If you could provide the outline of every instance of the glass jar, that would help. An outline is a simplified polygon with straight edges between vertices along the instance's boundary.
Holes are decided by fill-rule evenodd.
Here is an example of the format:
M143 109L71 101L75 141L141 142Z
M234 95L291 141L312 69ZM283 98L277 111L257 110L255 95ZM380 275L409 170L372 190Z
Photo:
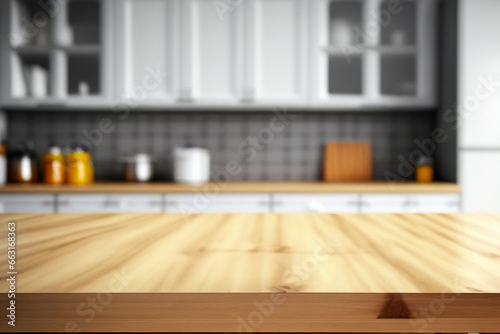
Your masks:
M67 176L68 184L73 185L88 185L94 183L94 172L91 155L80 148L76 148L73 152L69 153L67 159L67 167L68 165Z
M433 158L429 157L422 157L418 162L416 166L416 182L421 183L429 183L434 181L434 162Z
M44 183L52 185L60 185L64 183L64 179L65 165L64 156L60 148L56 146L50 148L49 153L46 153L43 157Z

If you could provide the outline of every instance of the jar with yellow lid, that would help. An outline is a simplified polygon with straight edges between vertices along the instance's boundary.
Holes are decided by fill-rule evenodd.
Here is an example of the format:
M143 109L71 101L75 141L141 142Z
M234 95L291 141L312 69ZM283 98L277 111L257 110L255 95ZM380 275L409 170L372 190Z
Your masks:
M50 148L48 153L44 154L42 160L43 164L43 168L44 182L51 185L60 185L64 183L65 163L65 159L60 148L56 146Z
M67 180L68 184L73 185L88 185L94 183L94 170L92 162L92 158L90 154L82 149L78 147L75 150L68 154L67 159Z

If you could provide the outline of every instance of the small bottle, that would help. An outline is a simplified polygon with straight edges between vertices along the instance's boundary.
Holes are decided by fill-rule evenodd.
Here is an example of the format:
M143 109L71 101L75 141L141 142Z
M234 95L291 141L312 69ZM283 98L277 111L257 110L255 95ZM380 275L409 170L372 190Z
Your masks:
M418 162L416 168L416 182L419 183L429 183L434 181L434 163L433 158L429 157L422 157Z
M0 145L0 186L5 185L7 177L7 160L6 149L6 145L2 142Z
M48 150L50 151L43 156L44 181L46 184L55 185L60 185L64 183L64 179L65 165L64 156L59 146L53 146Z
M67 159L67 176L68 184L73 185L88 185L94 183L94 172L91 155L87 152L85 152L82 148L77 146L72 152L68 154Z

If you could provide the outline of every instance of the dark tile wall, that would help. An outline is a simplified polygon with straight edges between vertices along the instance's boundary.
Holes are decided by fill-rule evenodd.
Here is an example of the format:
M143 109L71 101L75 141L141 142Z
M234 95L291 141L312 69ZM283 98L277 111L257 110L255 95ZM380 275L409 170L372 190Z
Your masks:
M8 145L14 145L29 138L35 142L37 152L42 155L52 142L64 147L80 142L90 147L94 158L96 180L123 180L123 168L117 160L121 157L142 152L148 153L158 158L155 180L171 180L171 151L173 147L187 145L204 146L210 150L212 171L224 170L228 161L234 159L242 163L243 171L232 179L251 180L319 180L321 176L323 146L326 141L345 140L367 140L372 142L374 159L374 179L383 179L386 171L397 172L399 154L407 157L415 147L414 140L428 138L434 126L435 116L433 112L311 112L307 111L290 113L294 118L280 131L270 133L270 123L276 115L270 112L132 112L124 119L119 119L119 114L110 112L69 112L9 111L8 116ZM250 156L248 151L253 150L248 137L260 135L262 141L254 159L247 161ZM109 119L111 131L97 136L97 130L102 119ZM94 145L84 136L85 131L94 134ZM281 130L281 122L275 125ZM244 151L238 150L239 145Z

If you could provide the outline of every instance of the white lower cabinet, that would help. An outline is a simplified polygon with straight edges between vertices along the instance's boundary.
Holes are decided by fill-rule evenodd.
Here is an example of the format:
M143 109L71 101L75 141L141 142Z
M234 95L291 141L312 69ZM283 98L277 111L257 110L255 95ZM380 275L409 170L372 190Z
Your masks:
M442 213L459 212L461 208L461 194L349 194L281 193L273 194L267 193L249 194L243 193L221 194L160 194L155 194L6 194L0 195L0 213L159 213L163 212L174 213L257 213L358 213Z
M410 199L408 194L361 194L361 212L366 213L392 213L407 212L409 211Z
M0 196L0 213L55 213L55 195L51 194L39 194L35 195L25 194L4 194Z
M368 213L443 213L460 212L460 194L361 194L361 212Z
M282 213L354 213L359 212L359 194L275 194L273 201L273 212Z
M200 193L198 194L166 194L166 212L179 213L200 213L204 212L211 213L267 213L271 211L271 194L208 194Z
M58 212L63 213L143 213L158 213L163 212L164 207L163 194L60 194L58 200Z
M463 189L463 210L466 212L500 212L500 179L497 174L500 170L500 150L496 151L480 150L461 150L459 153L459 182Z
M461 208L460 195L458 194L410 194L409 212L428 213L448 213L459 212Z

